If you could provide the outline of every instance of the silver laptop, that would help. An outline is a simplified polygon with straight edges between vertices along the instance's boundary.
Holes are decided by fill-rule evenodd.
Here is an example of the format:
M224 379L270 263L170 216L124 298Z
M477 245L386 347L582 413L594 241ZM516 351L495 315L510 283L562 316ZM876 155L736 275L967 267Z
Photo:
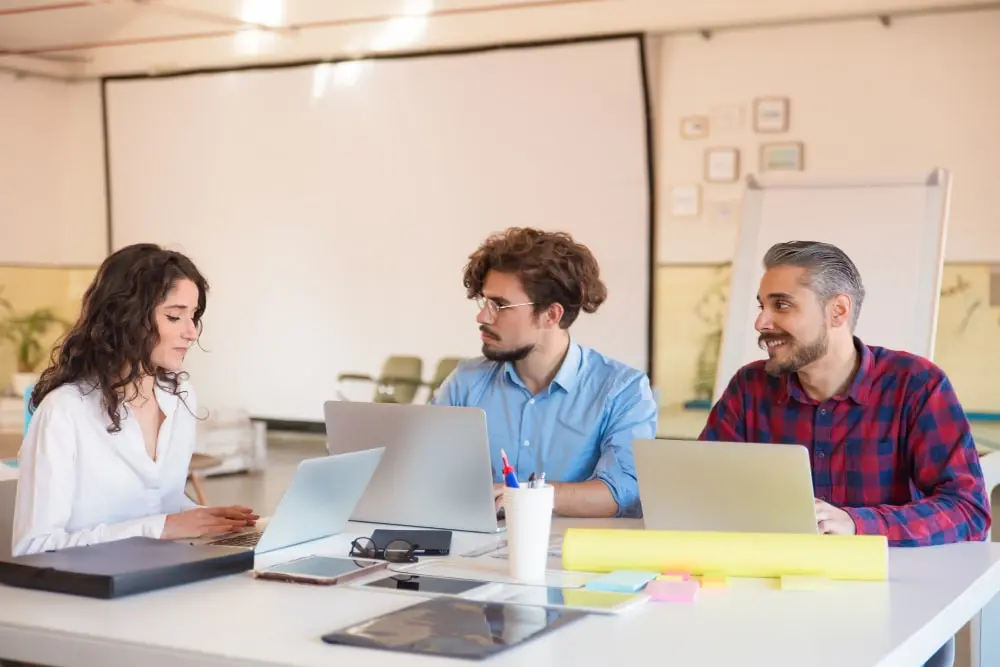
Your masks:
M328 401L324 405L328 452L336 454L382 446L386 450L380 464L351 517L354 521L495 534L504 526L498 521L493 496L493 481L485 413L481 408L429 405Z
M770 533L819 533L815 513L811 465L808 450L800 445L637 439L632 443L645 529L662 530L719 531Z
M378 466L384 452L384 448L370 448L365 450L338 455L308 459L301 462L272 516L259 520L256 526L238 533L183 541L195 544L207 544L251 547L259 554L338 534L343 530Z

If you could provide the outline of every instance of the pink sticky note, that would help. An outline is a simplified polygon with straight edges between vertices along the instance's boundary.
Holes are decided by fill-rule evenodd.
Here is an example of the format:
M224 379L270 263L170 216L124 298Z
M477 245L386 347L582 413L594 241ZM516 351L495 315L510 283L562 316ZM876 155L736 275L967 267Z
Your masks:
M698 595L699 585L696 581L681 581L659 580L650 581L643 590L643 593L649 596L652 601L680 602L693 603Z

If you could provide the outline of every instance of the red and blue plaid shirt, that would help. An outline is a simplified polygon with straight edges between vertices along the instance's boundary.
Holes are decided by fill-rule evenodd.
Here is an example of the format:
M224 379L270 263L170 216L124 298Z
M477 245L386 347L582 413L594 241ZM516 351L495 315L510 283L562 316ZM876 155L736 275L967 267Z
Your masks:
M855 345L861 355L859 371L846 393L818 403L805 393L795 373L778 377L766 373L763 360L747 364L735 375L712 410L700 440L800 444L810 449L815 497L846 511L853 518L858 534L885 534L891 546L917 546L986 539L991 522L988 495L968 421L946 374L929 360L907 353L863 344L855 337Z

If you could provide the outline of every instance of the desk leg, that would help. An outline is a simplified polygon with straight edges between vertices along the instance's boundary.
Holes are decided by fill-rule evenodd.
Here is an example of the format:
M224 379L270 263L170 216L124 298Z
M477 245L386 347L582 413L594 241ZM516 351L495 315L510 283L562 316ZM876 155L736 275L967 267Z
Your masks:
M974 618L970 625L970 637L971 641L970 660L971 667L988 667L1000 665L1000 596L997 596L986 605Z
M989 667L1000 664L1000 596L995 596L968 624L969 638L968 646L969 650L968 663L969 667ZM998 486L1000 482L1000 470L995 464L1000 462L1000 453L993 453L982 458L984 477L991 496L991 508L997 506ZM991 528L991 541L1000 541L999 529L994 516L994 522Z

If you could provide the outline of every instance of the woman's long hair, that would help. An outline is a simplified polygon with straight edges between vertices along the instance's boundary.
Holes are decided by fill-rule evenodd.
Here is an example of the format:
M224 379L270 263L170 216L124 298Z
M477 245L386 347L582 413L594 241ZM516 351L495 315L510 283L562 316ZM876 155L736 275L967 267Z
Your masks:
M189 258L178 252L166 250L154 244L136 244L120 249L105 259L84 295L79 318L52 353L50 365L41 375L32 392L29 407L33 412L51 391L65 384L79 384L85 392L99 390L110 421L108 432L121 431L120 407L122 402L136 398L139 378L153 374L160 386L176 395L183 376L154 366L150 356L159 341L155 310L179 280L190 279L199 289L198 306L193 319L199 331L206 304L207 282Z

